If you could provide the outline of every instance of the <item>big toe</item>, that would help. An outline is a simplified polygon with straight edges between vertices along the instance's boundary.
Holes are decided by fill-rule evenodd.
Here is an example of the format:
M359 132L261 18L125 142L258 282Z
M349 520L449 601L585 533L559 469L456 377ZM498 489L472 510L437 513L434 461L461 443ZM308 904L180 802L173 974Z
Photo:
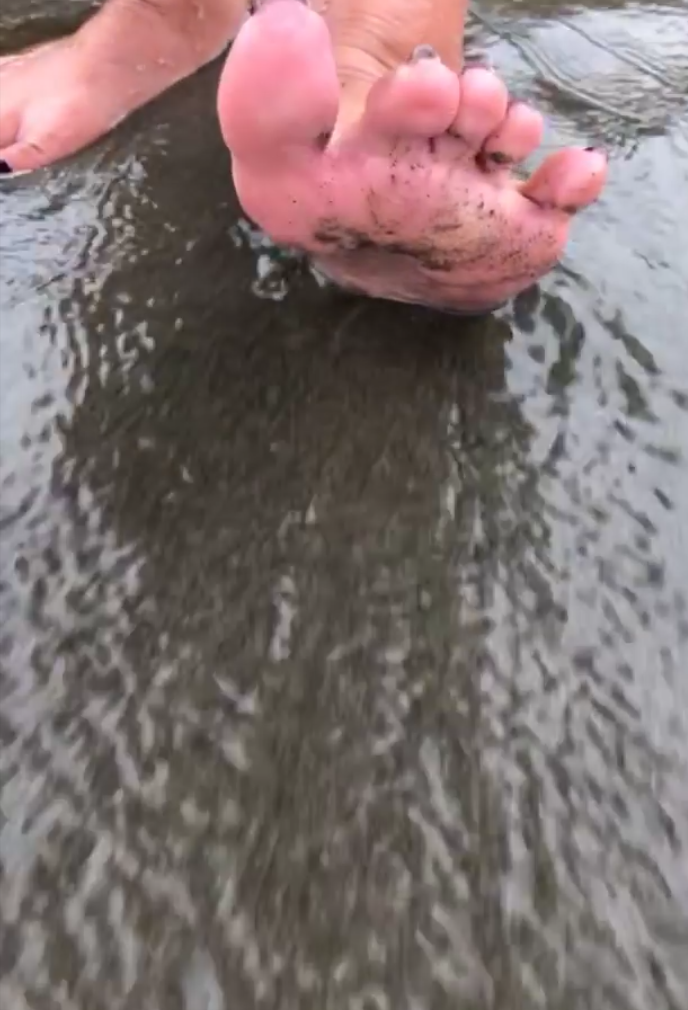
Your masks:
M574 212L580 210L597 200L605 184L608 170L607 157L600 151L593 148L568 148L550 155L525 183L521 187L521 194L544 208L554 208L570 212Z
M304 147L314 150L321 137L331 134L338 112L339 86L329 33L322 18L298 0L270 0L245 22L236 39L225 64L218 90L218 111L223 137L236 158L273 159L278 153L303 152Z

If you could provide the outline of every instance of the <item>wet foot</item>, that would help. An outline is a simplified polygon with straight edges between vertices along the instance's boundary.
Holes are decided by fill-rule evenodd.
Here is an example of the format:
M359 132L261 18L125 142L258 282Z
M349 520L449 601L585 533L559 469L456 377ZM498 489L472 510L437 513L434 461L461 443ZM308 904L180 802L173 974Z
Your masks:
M70 155L107 133L128 114L223 52L244 17L244 0L169 0L155 4L145 0L111 0L73 36L0 60L0 171L5 173L38 168Z
M488 310L529 286L557 263L566 242L572 215L598 197L606 177L606 158L596 150L567 149L550 156L525 183L516 180L509 169L540 146L543 118L527 104L510 102L505 85L489 70L474 67L457 76L428 46L417 47L411 59L392 68L381 63L372 86L348 88L342 76L336 27L296 0L270 0L242 28L228 58L220 84L217 107L225 140L232 153L234 182L244 210L275 242L307 250L324 273L341 285L375 296L469 312ZM361 47L361 63L370 77L371 51ZM375 0L368 0L363 13L375 8Z

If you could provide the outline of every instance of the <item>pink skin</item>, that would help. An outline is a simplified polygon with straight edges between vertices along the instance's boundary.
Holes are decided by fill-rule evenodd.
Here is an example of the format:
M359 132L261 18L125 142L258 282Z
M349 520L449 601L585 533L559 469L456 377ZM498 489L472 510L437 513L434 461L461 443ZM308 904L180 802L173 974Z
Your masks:
M542 142L542 116L524 103L510 104L506 86L489 70L473 68L458 76L438 59L421 53L374 83L359 117L340 120L340 86L329 31L322 18L297 0L272 0L242 27L227 60L219 87L218 109L222 133L232 154L235 188L245 212L277 243L298 247L310 253L321 270L339 284L375 296L469 312L486 310L522 291L557 264L566 242L573 214L598 198L608 173L605 156L594 150L567 149L548 157L526 183L516 182L507 167L531 154Z
M14 172L28 171L49 165L73 154L103 137L129 114L224 52L245 16L245 0L108 0L75 34L0 59L0 159Z

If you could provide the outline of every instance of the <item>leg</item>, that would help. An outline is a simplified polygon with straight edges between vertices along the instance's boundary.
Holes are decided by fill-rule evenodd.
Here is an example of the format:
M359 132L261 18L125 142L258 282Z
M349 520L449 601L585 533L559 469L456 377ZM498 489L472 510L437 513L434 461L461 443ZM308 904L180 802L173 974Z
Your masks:
M109 0L74 36L0 60L0 170L7 172L40 167L71 154L104 135L128 114L223 52L245 16L246 0Z
M485 310L524 289L556 263L564 247L573 213L597 198L606 178L606 159L598 151L570 149L551 156L524 185L509 173L509 166L530 154L540 143L543 125L540 115L526 104L512 103L502 82L488 70L473 69L457 74L467 0L332 0L324 19L296 0L268 0L241 30L222 74L217 104L224 136L232 153L235 184L244 209L276 241L309 251L323 271L341 284L375 296L471 311Z

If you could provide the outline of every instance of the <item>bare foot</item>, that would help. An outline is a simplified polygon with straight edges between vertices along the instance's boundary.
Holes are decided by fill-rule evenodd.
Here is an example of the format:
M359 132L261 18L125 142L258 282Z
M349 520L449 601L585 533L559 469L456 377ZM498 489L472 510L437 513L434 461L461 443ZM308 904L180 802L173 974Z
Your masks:
M73 36L0 60L0 163L0 171L19 171L41 167L78 151L111 130L125 116L222 53L244 18L245 0L108 0L104 7Z
M370 295L470 312L488 310L526 288L556 263L566 243L572 215L598 197L608 172L605 155L590 149L566 149L549 157L526 183L517 182L508 169L538 148L544 128L540 114L525 104L511 103L505 86L490 70L475 68L458 75L425 46L417 49L410 60L402 63L404 45L394 46L394 16L380 29L380 10L398 12L401 33L408 37L409 20L403 15L424 4L367 0L358 9L356 45L346 47L347 72L342 74L343 47L336 19L328 26L320 16L296 0L271 0L243 26L228 58L220 84L218 108L223 135L232 153L235 188L245 211L278 243L299 247L312 254L317 265L336 282ZM383 30L385 54L398 53L371 70Z

